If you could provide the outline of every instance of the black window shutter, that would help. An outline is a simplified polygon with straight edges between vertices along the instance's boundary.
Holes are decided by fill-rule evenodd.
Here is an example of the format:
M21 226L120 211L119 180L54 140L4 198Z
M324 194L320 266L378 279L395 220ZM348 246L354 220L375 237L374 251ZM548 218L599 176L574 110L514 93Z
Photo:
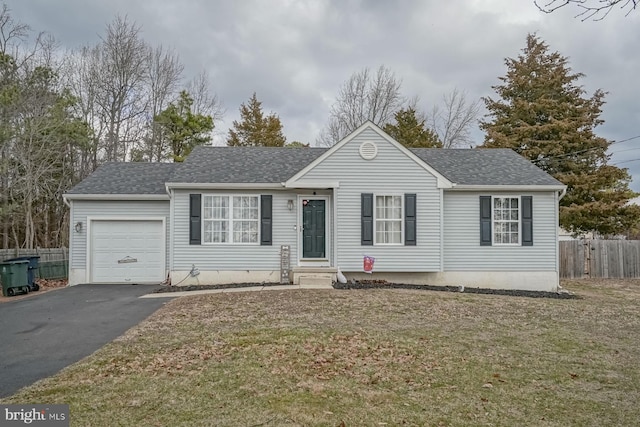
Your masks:
M416 233L416 194L405 194L405 219L405 245L410 246L414 246L417 244Z
M521 242L522 246L533 246L533 235L532 200L532 196L521 196L521 215L522 217L521 222L522 230L522 237Z
M361 193L361 245L373 245L373 193Z
M261 195L261 212L260 216L261 220L261 234L260 245L272 245L272 195Z
M190 194L190 213L189 236L189 243L192 245L201 245L201 194Z
M480 246L492 246L492 231L491 226L492 221L491 219L492 215L491 196L480 196Z

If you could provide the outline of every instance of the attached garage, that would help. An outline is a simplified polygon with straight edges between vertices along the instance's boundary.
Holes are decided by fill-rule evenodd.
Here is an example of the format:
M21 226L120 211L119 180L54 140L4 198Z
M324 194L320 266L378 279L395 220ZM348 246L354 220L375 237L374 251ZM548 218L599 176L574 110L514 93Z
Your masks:
M89 224L89 281L93 283L161 283L165 278L165 262L166 244L164 219L160 218L152 219L90 219Z

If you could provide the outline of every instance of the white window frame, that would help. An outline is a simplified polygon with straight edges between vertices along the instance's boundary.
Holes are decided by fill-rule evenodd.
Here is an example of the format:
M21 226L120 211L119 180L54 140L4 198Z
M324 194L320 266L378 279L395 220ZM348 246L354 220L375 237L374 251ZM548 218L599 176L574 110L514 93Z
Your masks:
M374 194L373 197L373 241L374 245L385 246L404 246L405 215L405 207L404 194L390 193L382 193L380 194ZM378 221L383 221L387 222L398 221L397 219L378 219L377 214L377 197L400 197L400 218L399 220L401 225L400 230L400 243L386 243L377 241L377 225Z
M201 230L201 245L236 245L259 246L261 241L260 230L261 200L260 195L255 194L229 193L212 193L210 194L202 194L203 200L201 204L201 219L202 223ZM255 220L237 219L233 219L233 209L234 211L233 200L236 197L251 197L257 199L257 217ZM225 220L214 219L205 217L205 206L206 204L204 199L208 197L226 197L229 201L228 210L229 208L229 218ZM257 237L255 242L238 242L234 241L234 232L233 227L234 221L255 221L257 225ZM226 221L228 224L228 230L229 240L226 242L207 242L205 239L205 222L208 221L214 222Z
M520 246L522 237L522 203L520 195L493 195L491 198L491 234L492 244L496 246ZM495 219L495 199L518 199L518 221L512 220ZM513 223L517 222L517 231L518 241L515 243L510 242L508 243L496 242L495 238L497 227L497 223L506 223Z

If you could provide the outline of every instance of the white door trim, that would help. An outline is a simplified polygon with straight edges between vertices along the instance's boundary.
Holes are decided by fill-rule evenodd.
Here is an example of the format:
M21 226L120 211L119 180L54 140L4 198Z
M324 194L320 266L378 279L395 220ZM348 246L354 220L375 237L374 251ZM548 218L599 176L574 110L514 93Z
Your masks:
M86 283L93 283L92 270L91 272L92 258L91 244L92 236L92 223L95 221L161 221L162 225L162 239L164 243L164 248L162 252L163 277L166 277L167 273L166 268L166 217L160 216L141 217L121 216L87 216L86 221L87 221L86 244Z
M330 213L332 208L331 199L333 198L329 195L298 194L296 207L297 211L297 224L296 228L298 236L297 239L297 266L307 266L330 267L330 257L332 247L331 236L331 217ZM303 214L302 203L304 199L311 200L325 200L325 257L316 259L303 259Z

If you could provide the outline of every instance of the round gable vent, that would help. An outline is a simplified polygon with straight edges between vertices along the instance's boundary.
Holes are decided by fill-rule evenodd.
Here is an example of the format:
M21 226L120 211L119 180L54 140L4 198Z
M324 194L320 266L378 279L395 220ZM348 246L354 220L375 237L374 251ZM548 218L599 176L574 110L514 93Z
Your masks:
M370 160L374 159L377 155L377 150L378 152L377 146L375 143L367 141L362 143L359 148L359 153L362 158L366 160Z

